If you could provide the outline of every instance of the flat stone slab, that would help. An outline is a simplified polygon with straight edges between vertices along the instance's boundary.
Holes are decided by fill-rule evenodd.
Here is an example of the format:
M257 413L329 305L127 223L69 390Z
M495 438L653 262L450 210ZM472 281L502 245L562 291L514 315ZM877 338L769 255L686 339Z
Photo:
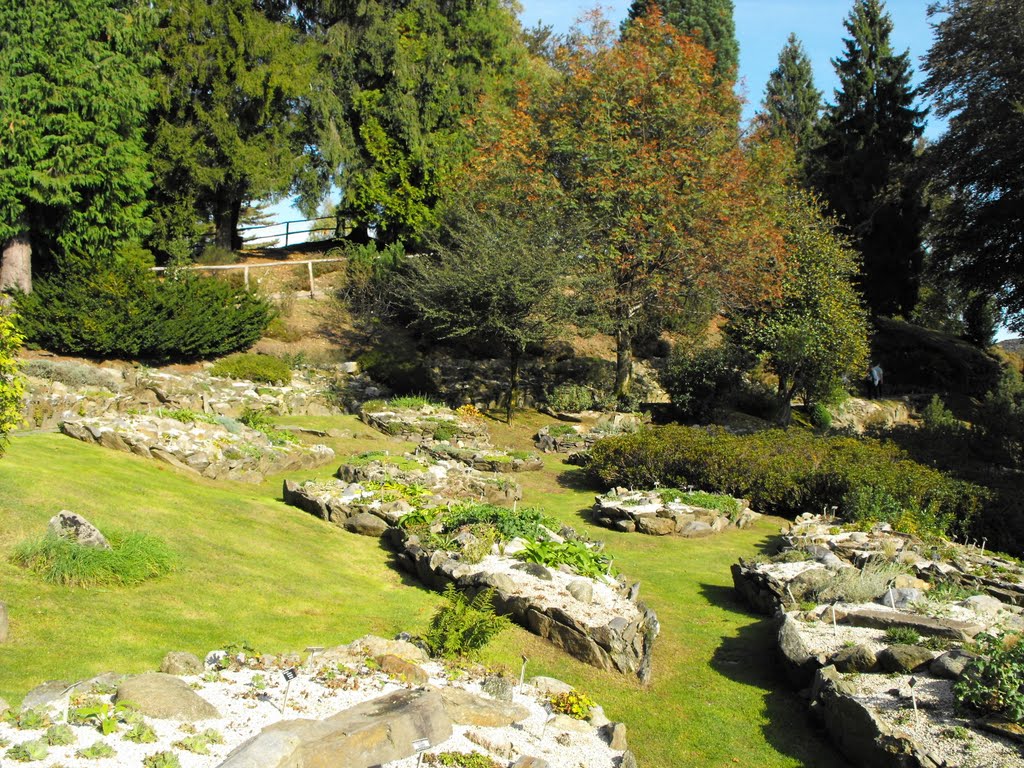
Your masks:
M232 752L218 768L368 768L414 755L423 745L436 746L452 736L452 724L445 712L440 692L426 690L401 690L356 706L321 721L302 719L283 721L268 727Z
M200 696L179 678L165 673L155 672L131 677L125 680L118 686L114 701L127 701L133 703L141 714L158 719L165 719L189 722L219 718L220 714L216 708Z
M504 727L528 718L530 712L524 707L515 704L481 697L459 688L446 688L440 691L446 713L455 724L491 727Z
M923 615L865 609L861 609L844 613L841 610L837 611L837 620L853 626L881 629L887 629L891 627L908 627L914 629L921 635L944 637L964 641L970 640L984 629L982 626L952 619L941 619Z

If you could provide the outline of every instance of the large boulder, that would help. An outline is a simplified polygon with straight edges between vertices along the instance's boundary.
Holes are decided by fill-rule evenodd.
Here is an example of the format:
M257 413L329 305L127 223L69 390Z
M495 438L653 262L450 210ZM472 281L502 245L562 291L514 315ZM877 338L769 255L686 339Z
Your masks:
M878 662L884 671L894 673L908 673L922 669L930 665L934 657L933 652L921 646L901 644L896 644L881 651L878 655Z
M215 707L201 697L182 680L172 675L156 672L129 677L118 686L115 696L115 701L128 701L133 703L141 714L158 719L165 719L189 722L219 718L220 714Z
M441 695L435 690L400 690L353 707L322 721L303 719L282 721L269 726L234 750L218 768L368 768L412 756L424 746L435 746L452 737L452 725L444 710Z
M22 699L21 710L25 711L49 706L61 701L68 693L73 684L63 680L46 681L32 689Z
M48 534L68 539L86 547L110 550L111 546L104 535L93 525L82 516L67 510L63 510L49 520L47 530Z
M353 515L345 520L344 525L345 529L353 533L360 535L378 537L382 535L388 528L388 524L381 518L369 513L361 512Z
M956 680L960 678L966 667L975 656L961 649L953 649L942 654L930 664L929 670L932 675L945 679Z

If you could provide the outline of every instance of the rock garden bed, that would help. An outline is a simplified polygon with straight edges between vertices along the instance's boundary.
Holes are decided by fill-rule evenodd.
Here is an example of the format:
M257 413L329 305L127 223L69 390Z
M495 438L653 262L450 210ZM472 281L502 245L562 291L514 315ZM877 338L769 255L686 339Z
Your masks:
M611 560L603 551L603 545L581 539L571 528L563 527L555 533L556 523L535 509L510 510L470 503L436 513L414 512L386 533L387 540L398 551L398 565L436 590L451 584L470 596L490 588L498 611L577 658L602 669L637 675L644 683L650 679L652 646L660 628L655 614L637 599L639 584L628 585L621 577L615 578Z
M457 448L490 448L490 438L486 427L480 420L418 397L394 398L389 401L367 401L360 406L360 417L366 424L388 435L409 441L418 442L430 441L447 442Z
M208 414L238 417L248 408L255 408L279 415L308 415L315 416L337 414L340 410L331 393L338 389L340 379L351 378L345 365L332 369L303 368L293 371L291 382L284 386L212 376L207 369L186 374L160 369L107 365L100 367L81 362L36 359L27 362L25 369L28 387L24 414L27 422L35 428L50 428L69 418L121 414L134 410L159 408L186 409Z
M474 666L454 672L411 643L368 636L347 645L314 651L304 659L297 655L267 656L239 647L209 653L205 663L189 653L168 653L159 673L126 676L111 674L74 684L54 680L28 692L20 712L9 712L0 724L0 753L12 761L31 755L71 768L112 765L137 768L281 768L297 765L336 765L351 768L411 768L422 765L453 765L451 753L477 754L475 766L588 766L610 768L627 759L625 725L609 722L598 706L583 708L580 720L559 712L558 695L572 695L570 686L549 678L533 678L523 684Z
M605 413L593 411L588 411L575 414L558 413L558 418L573 422L546 426L539 429L534 441L537 448L544 452L573 453L587 451L599 440L606 437L635 432L642 426L642 419L635 414Z
M871 531L844 530L836 521L806 515L786 533L784 550L771 561L733 565L735 588L756 610L779 617L778 645L783 664L794 686L812 688L812 712L822 719L836 743L857 766L1018 766L1024 764L1024 691L1017 690L1024 679L1024 647L1016 645L1024 631L1024 567L1012 560L985 552L979 547L942 542L928 543L879 525ZM999 684L1007 679L1014 680L1006 691Z
M461 462L477 470L485 472L508 473L531 471L537 471L543 468L543 461L537 454L525 451L503 450L484 450L456 447L446 442L434 442L424 444L420 451L439 459L449 459Z
M734 527L743 528L762 516L750 510L746 501L722 495L671 489L660 489L652 491L633 491L623 488L618 488L597 497L592 512L594 523L622 532L638 532L654 535L677 535L688 538L708 536Z
M80 440L162 461L183 470L214 479L260 482L267 474L317 467L332 459L335 453L325 445L303 445L290 436L267 427L261 432L229 417L208 415L181 410L171 412L161 409L149 414L121 415L67 419L60 424L65 434Z

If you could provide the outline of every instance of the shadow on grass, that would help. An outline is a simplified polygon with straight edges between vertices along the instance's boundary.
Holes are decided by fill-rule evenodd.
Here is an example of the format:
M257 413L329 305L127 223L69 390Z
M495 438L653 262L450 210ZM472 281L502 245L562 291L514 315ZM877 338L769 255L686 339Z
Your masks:
M740 628L736 636L724 638L712 656L711 666L716 672L734 681L764 690L764 713L768 721L762 729L765 740L780 752L792 757L808 768L849 768L849 764L835 748L821 729L808 726L808 702L790 689L781 669L776 650L776 623L771 619L752 613L731 588L700 583L701 594L711 603L726 610L751 616L752 622Z
M395 549L388 545L382 536L378 543L380 549L388 555L387 566L397 573L403 586L416 588L424 592L435 594L439 594L438 590L432 589L426 585L415 575L410 573L401 566L399 562L399 554Z
M556 481L559 486L569 490L580 491L597 491L601 489L590 479L582 468L566 469L557 474Z

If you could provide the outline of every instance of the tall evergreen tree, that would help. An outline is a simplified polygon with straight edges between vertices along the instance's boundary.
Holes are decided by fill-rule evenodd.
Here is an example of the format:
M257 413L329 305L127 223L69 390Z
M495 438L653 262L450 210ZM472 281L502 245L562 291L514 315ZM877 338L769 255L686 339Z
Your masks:
M307 131L300 114L314 84L315 60L284 0L161 0L162 17L158 34L159 72L155 79L158 99L150 134L156 183L154 187L155 247L169 256L185 256L195 243L197 222L213 222L217 246L236 249L242 245L237 231L240 214L247 202L286 193L304 169Z
M697 31L700 41L715 54L714 70L717 76L730 80L735 80L739 58L739 45L736 37L733 0L633 0L628 12L626 24L647 13L652 4L657 5L668 22L687 35Z
M354 4L334 0L300 0L300 12L311 33L325 43L321 68L331 73L331 92L318 94L314 109L315 122L322 127L314 141L318 146L320 165L317 183L310 183L307 190L314 192L330 179L344 192L337 216L355 223L355 231L364 235L372 228L378 241L415 240L437 225L440 194L444 180L468 148L463 121L475 108L482 94L502 92L511 99L516 79L523 73L528 57L517 20L502 0L442 2L423 0L396 3L374 0ZM306 207L316 207L310 198Z
M1024 5L1017 0L952 0L931 7L928 14L937 19L935 40L926 57L927 87L940 116L949 118L948 129L929 152L935 179L950 201L948 206L938 218L933 252L940 267L949 268L966 289L998 296L1013 328L1024 331L1024 142L1024 66Z
M759 118L773 138L792 141L796 147L798 161L802 168L806 168L806 161L815 144L822 105L822 93L815 87L811 61L796 35L791 33L784 48L780 51L777 67L770 73Z
M0 243L3 253L0 287L16 286L31 291L33 250L37 256L58 260L68 253L109 254L119 242L137 240L146 231L145 195L150 183L143 133L146 110L153 99L144 73L151 26L147 3L139 0L0 0Z
M890 43L893 24L881 0L857 0L844 25L849 34L842 57L832 60L840 81L833 105L826 106L821 143L814 153L814 182L851 235L863 259L859 285L873 314L911 313L916 302L923 254L922 231L928 213L922 195L923 180L915 165L915 145L922 132L925 112L914 107L918 91L912 87L909 53L895 54Z

